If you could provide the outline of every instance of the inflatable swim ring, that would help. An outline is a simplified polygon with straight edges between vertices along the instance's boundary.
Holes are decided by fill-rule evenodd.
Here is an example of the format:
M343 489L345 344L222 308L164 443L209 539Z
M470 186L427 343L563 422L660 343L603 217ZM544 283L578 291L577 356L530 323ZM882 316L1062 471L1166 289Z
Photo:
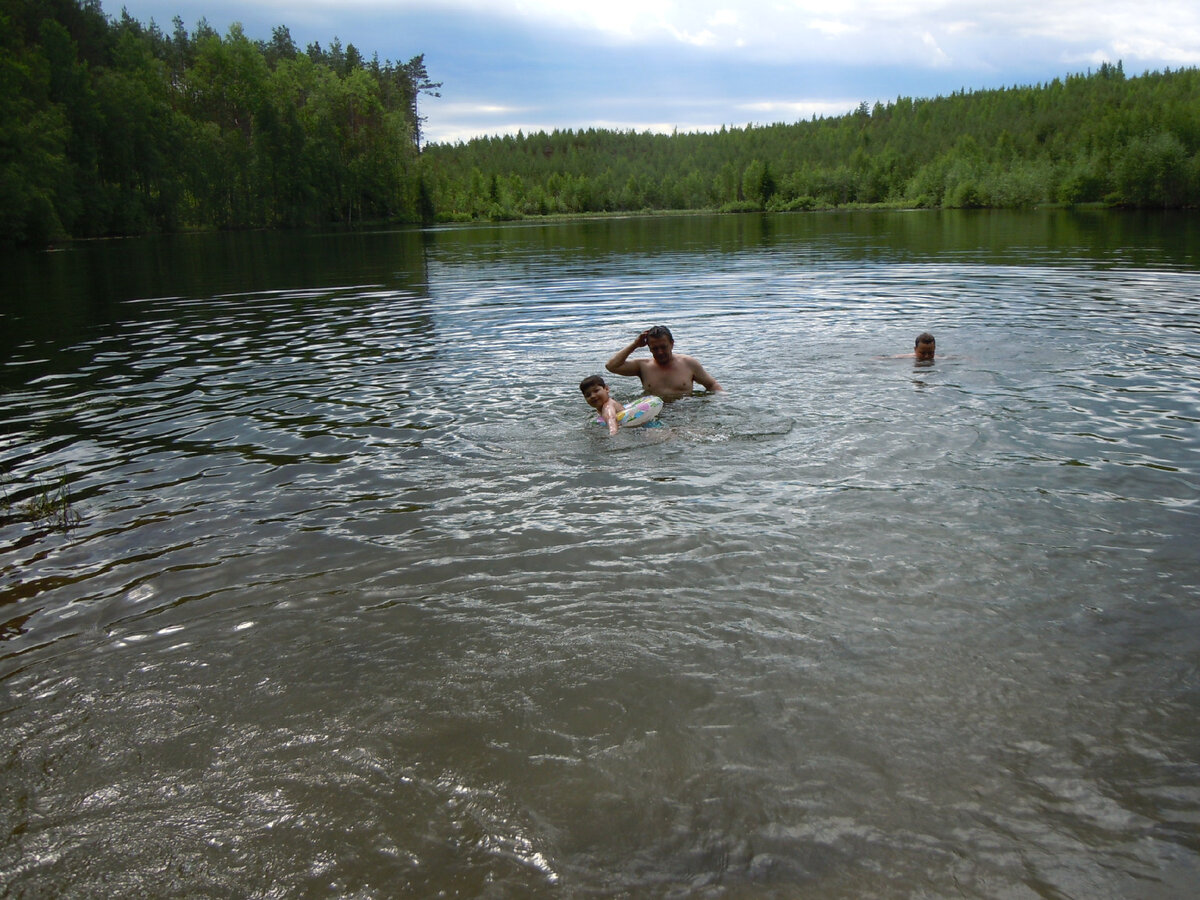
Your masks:
M617 414L617 422L619 427L636 427L646 424L656 417L663 407L663 400L656 396L645 396L627 406ZM595 421L601 424L605 424L603 418L597 415Z

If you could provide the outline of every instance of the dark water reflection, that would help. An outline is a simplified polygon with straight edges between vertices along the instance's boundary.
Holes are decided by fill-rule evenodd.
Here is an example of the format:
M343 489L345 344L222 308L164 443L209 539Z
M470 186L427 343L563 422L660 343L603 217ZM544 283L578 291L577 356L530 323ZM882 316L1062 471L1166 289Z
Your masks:
M0 710L9 748L0 780L0 875L14 895L943 896L1186 897L1200 876L1199 605L1200 386L1195 225L1186 215L903 214L651 219L332 236L238 235L109 244L8 261L0 448L9 511L0 529ZM587 422L576 384L642 327L660 321L731 390L668 405L661 426L609 436ZM45 483L69 482L82 524L64 533L24 522L15 513ZM929 368L892 358L928 328L946 355Z

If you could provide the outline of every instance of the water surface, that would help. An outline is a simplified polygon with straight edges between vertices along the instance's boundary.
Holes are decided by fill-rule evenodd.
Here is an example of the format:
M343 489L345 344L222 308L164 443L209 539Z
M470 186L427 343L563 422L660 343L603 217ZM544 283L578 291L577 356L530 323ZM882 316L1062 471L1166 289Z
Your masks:
M1188 217L1054 212L686 217L328 235L229 235L102 243L6 259L0 326L0 463L9 510L0 527L0 716L8 749L0 779L0 879L14 896L749 896L1188 897L1200 877L1200 559L1200 326L1197 224ZM576 385L642 329L660 322L729 389L668 404L658 426L609 435L590 420ZM51 485L68 485L81 523L66 532L21 520L22 503ZM897 358L927 329L944 355L927 368ZM636 381L613 379L619 399L638 396Z

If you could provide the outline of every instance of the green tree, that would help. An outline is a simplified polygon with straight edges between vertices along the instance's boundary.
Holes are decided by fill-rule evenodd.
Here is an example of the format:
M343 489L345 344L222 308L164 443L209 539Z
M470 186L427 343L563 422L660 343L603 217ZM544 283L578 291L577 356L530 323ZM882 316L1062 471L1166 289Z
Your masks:
M45 56L22 45L8 15L0 14L0 106L0 176L0 241L7 243L44 242L64 235L57 211L59 195L69 191L69 166L65 155L70 129L62 107L50 102L50 71Z
M1186 149L1180 140L1172 133L1160 131L1135 139L1126 146L1116 170L1116 187L1122 202L1134 205L1163 207L1182 205L1189 194L1190 159Z

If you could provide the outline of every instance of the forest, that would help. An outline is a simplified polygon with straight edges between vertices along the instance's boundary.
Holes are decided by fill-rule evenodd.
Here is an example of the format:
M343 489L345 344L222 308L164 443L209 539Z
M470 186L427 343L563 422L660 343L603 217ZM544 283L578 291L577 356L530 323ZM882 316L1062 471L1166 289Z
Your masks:
M252 39L236 24L222 36L202 20L189 32L177 17L170 34L127 16L107 17L97 0L0 0L0 244L41 245L64 239L209 229L231 229L515 219L530 216L656 211L788 211L849 206L998 207L1088 203L1159 208L1200 206L1200 70L1193 68L1126 76L1120 62L1034 86L957 92L949 96L862 104L849 114L787 124L749 124L712 133L659 133L586 129L484 137L452 144L423 144L418 101L443 87L430 79L421 53L403 63L381 62L336 39L300 49L282 24L266 39Z
M534 215L647 210L784 211L847 206L944 207L1012 207L1092 203L1144 207L1192 207L1200 205L1200 69L1183 69L1127 78L1120 63L1035 86L958 93L932 99L898 98L890 103L863 104L847 115L794 123L723 128L717 133L662 134L584 130L482 138L452 146L432 145L422 153L422 171L439 215L446 219L503 219Z
M430 219L432 214L421 188L419 96L436 92L420 54L401 64L364 58L353 45L312 43L301 52L285 26L276 27L269 40L251 40L236 24L222 37L203 20L189 33L177 17L171 35L128 17L108 18L97 0L0 0L0 243L37 245L60 239L205 229L269 228Z

